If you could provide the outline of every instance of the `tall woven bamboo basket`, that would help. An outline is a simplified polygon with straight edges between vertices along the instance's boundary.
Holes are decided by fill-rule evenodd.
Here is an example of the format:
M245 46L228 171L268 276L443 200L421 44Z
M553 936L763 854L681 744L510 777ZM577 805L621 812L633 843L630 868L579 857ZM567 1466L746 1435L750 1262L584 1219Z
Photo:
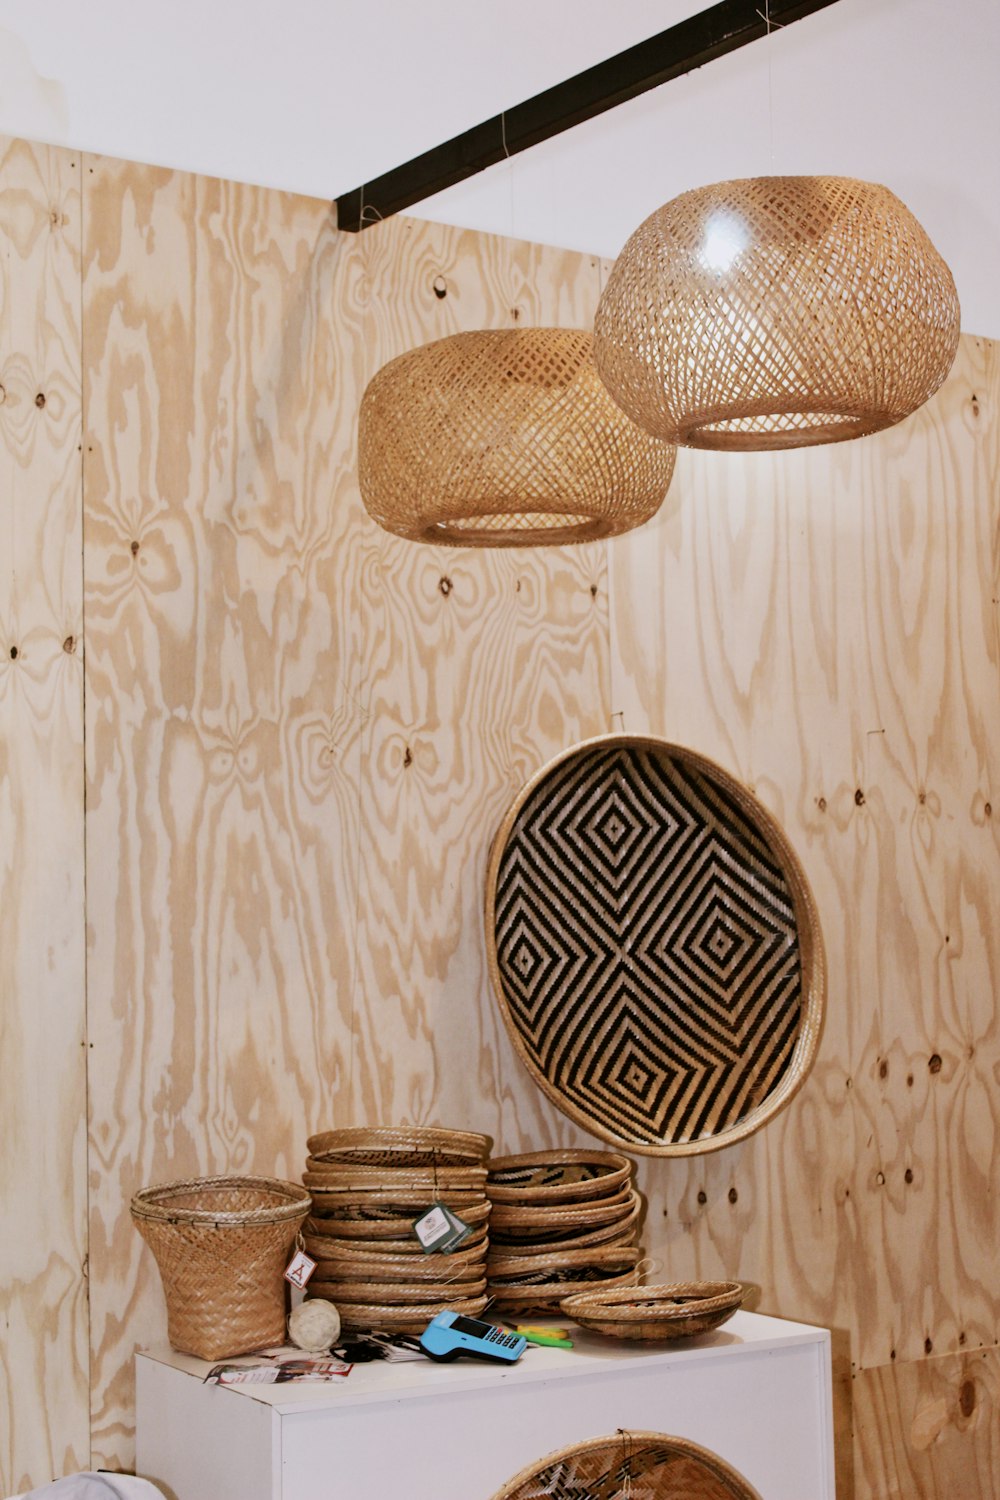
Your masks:
M131 1214L136 1227L156 1257L166 1299L169 1340L174 1349L213 1361L285 1342L285 1287L283 1273L298 1231L310 1208L309 1192L295 1184L265 1177L221 1176L181 1180L140 1190L131 1201Z

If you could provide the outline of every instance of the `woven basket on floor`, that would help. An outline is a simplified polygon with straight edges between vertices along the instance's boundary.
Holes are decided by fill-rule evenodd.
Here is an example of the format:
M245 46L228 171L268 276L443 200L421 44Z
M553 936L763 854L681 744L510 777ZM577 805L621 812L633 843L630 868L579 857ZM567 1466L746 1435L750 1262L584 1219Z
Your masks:
M519 1471L491 1500L588 1500L695 1500L763 1500L754 1487L718 1455L690 1441L650 1431L621 1431L561 1448Z
M309 1210L309 1194L298 1185L269 1178L230 1176L182 1180L143 1189L132 1198L131 1213L135 1226L154 1254L161 1275L167 1307L169 1341L175 1349L206 1359L221 1359L285 1341L285 1283L282 1277L297 1233Z
M735 1282L691 1282L669 1285L645 1286L626 1291L603 1288L587 1289L566 1296L561 1303L562 1311L589 1330L615 1337L648 1342L663 1341L706 1333L722 1325L741 1307L744 1297L742 1284Z

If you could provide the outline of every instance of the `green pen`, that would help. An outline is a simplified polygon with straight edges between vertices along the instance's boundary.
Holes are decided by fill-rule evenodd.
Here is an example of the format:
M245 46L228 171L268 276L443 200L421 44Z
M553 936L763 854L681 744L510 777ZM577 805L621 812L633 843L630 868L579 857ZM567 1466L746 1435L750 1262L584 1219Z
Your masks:
M550 1334L535 1332L529 1332L518 1328L516 1332L530 1344L568 1349L572 1349L574 1346L571 1340L556 1333Z

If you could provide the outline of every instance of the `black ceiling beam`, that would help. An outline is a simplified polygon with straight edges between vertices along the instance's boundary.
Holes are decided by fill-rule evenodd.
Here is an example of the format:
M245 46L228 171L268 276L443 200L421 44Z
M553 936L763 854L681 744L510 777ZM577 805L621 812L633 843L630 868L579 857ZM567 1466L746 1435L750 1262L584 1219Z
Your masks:
M391 216L499 162L766 35L769 27L780 28L833 4L837 0L769 0L722 0L715 5L474 127L369 182L336 198L338 229L354 232Z

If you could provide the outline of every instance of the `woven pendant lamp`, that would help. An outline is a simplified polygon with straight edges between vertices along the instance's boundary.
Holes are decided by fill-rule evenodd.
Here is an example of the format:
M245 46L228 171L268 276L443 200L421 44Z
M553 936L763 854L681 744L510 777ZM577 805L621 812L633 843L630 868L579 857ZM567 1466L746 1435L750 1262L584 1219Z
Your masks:
M359 481L368 513L385 529L412 540L450 545L499 547L587 541L622 533L648 520L661 505L673 472L676 449L634 426L611 400L593 365L591 334L578 329L534 328L460 333L412 350L381 368L364 392L359 417Z
M717 449L775 449L831 442L872 433L897 423L922 405L942 383L952 365L959 338L959 301L950 271L915 218L893 193L881 186L839 177L770 177L725 182L685 193L653 213L630 237L609 277L595 320L595 359L602 378L621 409L652 435L688 446Z

